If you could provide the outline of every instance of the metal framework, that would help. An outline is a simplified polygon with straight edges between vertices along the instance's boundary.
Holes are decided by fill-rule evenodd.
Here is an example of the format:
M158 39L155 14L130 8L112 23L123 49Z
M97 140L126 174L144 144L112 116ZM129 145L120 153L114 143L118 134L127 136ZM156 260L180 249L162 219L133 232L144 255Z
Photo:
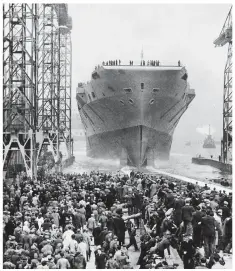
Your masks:
M3 7L3 163L6 168L10 164L14 156L19 156L25 166L27 175L35 178L37 169L36 164L36 104L37 82L37 52L36 48L37 40L37 9L35 4L4 4Z
M73 152L72 144L71 131L71 86L72 82L71 81L72 53L71 34L70 30L69 25L65 27L60 27L59 33L60 33L59 39L60 43L60 88L59 94L60 93L59 99L60 109L59 119L60 127L60 141L66 143L67 151L67 157L70 158Z
M223 103L223 137L221 143L221 155L223 163L228 163L232 162L232 78L232 22L232 7L231 7L221 32L218 38L213 42L217 46L223 46L228 43L229 45L228 47L227 60L224 71L224 82Z
M55 161L59 161L59 47L58 24L58 18L56 12L55 4L38 4L39 25L38 38L39 43L38 48L38 91L37 100L38 106L37 117L37 126L38 134L37 138L38 146L38 152L37 157L39 157L44 146L50 145Z
M41 152L44 147L50 145L56 162L60 162L61 157L59 151L60 143L65 141L68 152L68 158L70 158L73 152L72 146L71 129L71 56L72 52L71 37L72 22L68 15L68 8L66 4L4 4L3 7L3 160L5 168L10 164L14 164L18 161L24 164L28 176L33 177L37 177L37 162Z
M71 135L71 88L72 84L71 79L72 57L72 46L71 39L72 19L68 15L68 4L57 4L56 9L58 17L59 27L59 76L58 74L59 80L59 131L60 135L59 138L60 143L64 142L66 144L67 152L67 158L70 158L73 154L73 141Z

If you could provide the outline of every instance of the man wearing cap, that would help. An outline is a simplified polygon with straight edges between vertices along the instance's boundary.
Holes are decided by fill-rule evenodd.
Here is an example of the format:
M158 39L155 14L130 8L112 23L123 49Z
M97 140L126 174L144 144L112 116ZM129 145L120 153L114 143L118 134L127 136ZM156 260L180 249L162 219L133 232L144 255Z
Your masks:
M102 224L98 223L97 224L93 231L94 243L96 246L101 244L100 239L100 234L102 230L101 229L101 225Z
M230 216L230 209L228 207L228 202L226 201L223 202L223 207L221 208L222 210L222 221L223 221L228 217Z
M125 227L125 223L122 217L123 213L121 208L119 208L116 210L116 214L113 217L114 234L118 237L119 245L120 245L124 244L125 240L124 242L125 236L125 232L126 228Z
M208 259L214 251L215 235L215 229L216 225L213 211L209 210L206 211L206 216L202 218L201 227L202 225L202 234L204 242L205 257Z
M197 205L195 213L194 211L192 215L193 217L192 221L193 231L193 242L195 246L196 247L201 247L201 222L203 215L201 211L201 209L199 205L198 207Z
M107 259L107 255L104 253L103 248L101 248L99 247L95 252L95 259L96 269L105 269Z
M49 239L45 240L46 242L46 244L42 247L41 251L42 253L46 253L46 255L52 255L54 249L53 248L51 244L51 240Z
M106 228L107 224L107 216L103 213L105 212L101 212L101 213L98 220L99 222L100 224L101 222L101 227L103 230L105 226Z
M57 266L55 266L59 269L68 269L70 268L70 264L68 260L64 257L64 252L61 252L60 254L61 258L57 261Z
M85 258L81 253L80 251L77 251L75 254L73 261L73 269L86 269L86 262Z
M100 234L100 238L99 236L101 244L102 245L105 240L106 235L108 234L108 230L107 227L104 227Z
M91 245L91 240L90 235L87 228L85 226L83 230L83 236L85 244L86 242L87 248L87 256L86 261L89 261L91 253L90 247Z
M63 234L62 239L63 237L63 242L64 248L67 248L70 241L71 241L71 236L75 233L72 231L72 227L70 226L68 226L68 230L66 230Z
M182 220L184 223L185 234L188 235L192 235L193 233L192 222L194 209L190 204L191 200L190 198L186 198L185 202L185 206L182 207Z
M136 227L132 227L130 233L129 232L130 240L130 241L126 248L129 249L129 247L131 247L133 245L135 249L135 251L139 251L135 237L136 235L136 231L137 227L135 226Z
M74 233L71 237L71 239L68 244L68 247L69 251L71 254L75 254L76 252L77 250L78 252L78 243L75 239L75 235Z

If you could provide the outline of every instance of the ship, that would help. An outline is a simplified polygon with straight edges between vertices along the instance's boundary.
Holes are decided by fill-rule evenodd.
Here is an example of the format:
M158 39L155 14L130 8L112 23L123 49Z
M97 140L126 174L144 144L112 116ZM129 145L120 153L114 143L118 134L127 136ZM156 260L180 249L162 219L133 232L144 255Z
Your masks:
M209 126L209 133L205 139L203 144L203 148L216 148L215 142L214 141L210 133L210 124Z
M120 159L120 164L133 166L138 168L148 166L153 166L156 159L165 160L169 159L170 152L174 131L182 116L195 96L195 90L191 89L188 80L188 74L185 66L163 66L123 65L107 65L97 66L91 75L91 80L86 83L79 83L76 92L76 96L78 108L85 131L87 156L107 159L110 158Z

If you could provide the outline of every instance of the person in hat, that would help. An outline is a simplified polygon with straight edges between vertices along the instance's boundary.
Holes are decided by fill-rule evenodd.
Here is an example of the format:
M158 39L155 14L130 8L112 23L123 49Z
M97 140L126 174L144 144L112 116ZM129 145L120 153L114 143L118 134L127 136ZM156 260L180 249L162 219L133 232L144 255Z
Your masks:
M70 264L68 260L64 257L64 252L62 252L61 251L60 256L62 258L58 259L56 267L59 269L70 269Z
M107 227L104 227L100 234L100 240L101 244L103 244L105 240L106 235L108 234L108 230Z
M165 232L169 230L169 231L173 233L174 230L175 232L176 224L175 226L172 219L173 209L174 208L170 208L165 214L165 217L162 222L160 227L161 231L161 236L164 235Z
M101 229L101 225L102 224L98 223L97 224L93 231L94 243L96 246L101 244L100 238L100 234L102 230Z
M207 210L206 212L206 216L202 218L201 224L202 228L202 234L204 243L205 255L205 256L208 260L209 258L214 251L215 235L215 226L216 224L213 211L211 210Z
M192 222L194 209L190 204L191 203L191 199L190 198L186 198L185 202L185 206L182 207L182 220L184 223L185 234L190 235L194 234L193 233Z
M177 195L175 201L173 215L173 219L174 223L178 226L181 224L182 220L182 208L185 204L185 203L182 197L179 196L181 195Z
M105 269L107 260L108 258L106 254L105 254L103 249L102 248L98 248L95 252L95 259L96 269Z
M223 207L221 207L222 211L222 221L223 221L228 217L230 216L230 210L228 206L228 202L226 201L223 202Z
M84 256L85 260L87 260L87 245L84 239L84 237L81 237L78 243L78 247L77 251L80 251L83 256Z
M80 251L77 251L75 254L73 261L73 269L86 269L86 265L87 265L85 258Z
M130 233L129 232L130 241L128 245L125 247L128 249L133 245L135 249L135 251L139 251L139 249L137 245L136 239L135 239L137 227L135 225L133 228L132 226Z
M63 238L63 244L64 248L67 248L71 240L71 236L75 234L74 233L71 226L69 225L67 230L63 233L62 240Z
M91 242L91 238L87 228L85 226L83 230L83 236L85 244L86 242L87 248L87 256L86 261L89 261L91 254L91 248L90 250Z
M48 256L48 260L47 264L50 270L51 269L56 269L56 265L52 256L50 255Z
M196 211L192 213L193 217L192 221L193 231L193 240L195 247L201 247L201 222L203 215L203 214L199 205L196 207Z
M114 234L118 237L119 245L121 245L125 243L125 232L126 230L125 223L122 217L123 213L121 208L119 208L116 210L116 214L113 216L113 220Z

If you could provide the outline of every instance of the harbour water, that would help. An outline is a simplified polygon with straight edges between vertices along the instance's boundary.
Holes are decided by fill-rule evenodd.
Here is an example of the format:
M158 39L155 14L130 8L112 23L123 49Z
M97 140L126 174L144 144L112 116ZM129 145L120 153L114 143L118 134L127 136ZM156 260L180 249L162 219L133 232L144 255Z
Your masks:
M210 158L212 154L213 158L217 160L220 153L220 145L217 145L215 149L205 149L202 147L202 143L191 143L190 147L183 144L179 145L177 142L173 142L171 153L169 161L155 161L155 168L168 173L175 174L195 179L204 181L207 179L211 179L226 178L230 179L233 177L230 175L222 174L218 169L208 166L192 164L191 158L200 154L203 157ZM85 171L96 170L108 172L115 172L120 170L119 161L115 160L94 159L86 156L86 146L85 139L81 139L74 142L74 151L75 161L73 165L65 170L65 172L78 172L82 173Z

